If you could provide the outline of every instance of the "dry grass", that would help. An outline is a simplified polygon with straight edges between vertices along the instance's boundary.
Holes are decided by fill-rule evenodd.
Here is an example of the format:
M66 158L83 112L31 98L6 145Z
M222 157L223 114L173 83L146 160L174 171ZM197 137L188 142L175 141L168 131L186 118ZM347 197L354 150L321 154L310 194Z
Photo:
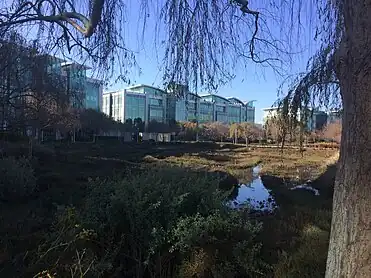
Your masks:
M302 180L313 179L322 173L328 163L336 161L337 150L307 150L302 153L298 150L292 149L284 149L283 152L279 149L269 148L239 148L235 149L226 149L204 152L192 152L186 153L180 156L172 156L161 159L145 159L146 162L177 165L183 167L197 169L221 170L226 171L239 177L245 172L258 164L261 164L263 173L277 176L294 178Z

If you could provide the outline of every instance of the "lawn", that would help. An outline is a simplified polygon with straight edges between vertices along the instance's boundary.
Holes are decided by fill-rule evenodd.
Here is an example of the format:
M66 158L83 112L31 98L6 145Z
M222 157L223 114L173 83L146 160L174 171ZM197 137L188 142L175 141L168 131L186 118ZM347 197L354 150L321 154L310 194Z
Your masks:
M30 277L41 271L40 278L57 271L56 277L70 277L83 269L87 270L88 277L149 277L153 275L164 277L191 277L196 274L207 277L323 277L331 218L331 193L335 169L331 164L336 162L336 150L307 150L302 153L293 149L265 149L207 143L179 144L123 144L114 140L95 144L55 144L34 146L33 158L29 160L36 190L9 195L7 190L2 192L0 206L1 228L0 276L5 277ZM231 194L237 184L251 181L251 168L258 164L262 166L263 179L281 208L273 214L251 215L229 210L222 206L222 200ZM3 143L4 157L1 169L15 185L22 182L30 187L29 177L30 173L25 166L20 167L15 174L6 168L8 163L14 163L6 157L19 157L28 153L27 145ZM288 190L291 185L312 179L314 186L327 194L317 196L298 190ZM6 187L4 176L0 186Z

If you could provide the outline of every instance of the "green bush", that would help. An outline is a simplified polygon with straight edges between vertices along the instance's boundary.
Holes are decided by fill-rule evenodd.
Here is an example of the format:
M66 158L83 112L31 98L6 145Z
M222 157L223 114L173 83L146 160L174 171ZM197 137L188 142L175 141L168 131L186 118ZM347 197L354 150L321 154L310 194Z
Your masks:
M261 227L259 223L249 220L244 213L231 210L223 204L230 192L221 192L218 188L218 180L205 173L195 172L173 167L175 168L152 168L140 173L129 174L122 179L101 180L91 181L90 192L83 209L80 210L78 223L69 226L83 228L94 233L96 237L92 245L78 245L70 232L62 232L70 238L59 238L60 232L64 228L57 228L50 242L55 244L57 238L63 242L74 242L68 249L63 247L64 260L60 259L54 261L70 261L68 265L49 265L48 269L60 273L74 265L71 250L86 250L94 264L90 268L89 277L106 277L110 276L121 277L187 277L191 272L191 265L203 265L203 271L193 274L202 275L211 272L213 277L231 277L239 275L246 277L255 277L254 273L262 271L265 267L258 258L260 246L255 237ZM53 249L56 253L50 252L48 262L51 262L50 256L61 257L61 250ZM209 259L196 261L197 254L203 254L202 258ZM53 247L47 244L46 250Z
M35 192L37 188L35 175L30 161L25 158L21 158L17 159L13 157L8 157L0 159L0 199L5 200L15 200L30 196Z

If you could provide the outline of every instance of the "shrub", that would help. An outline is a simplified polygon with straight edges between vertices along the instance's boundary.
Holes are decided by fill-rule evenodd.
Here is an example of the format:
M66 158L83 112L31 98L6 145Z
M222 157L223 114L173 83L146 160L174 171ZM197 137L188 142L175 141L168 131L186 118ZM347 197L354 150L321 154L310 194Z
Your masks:
M315 226L306 226L304 229L300 239L299 247L289 255L284 255L280 262L276 265L274 277L280 278L311 277L324 277L325 273L327 253L329 240L329 232L323 230Z
M32 166L29 160L25 158L14 159L14 157L8 157L0 159L0 198L3 200L16 200L20 198L28 197L34 193L37 189L36 180Z
M90 257L96 259L90 270L92 277L102 276L129 277L172 277L189 272L189 264L203 264L203 269L217 277L225 277L227 268L229 274L250 277L249 272L261 270L262 266L258 256L260 246L254 238L260 228L259 224L248 219L245 214L231 210L223 204L230 193L218 191L218 179L207 174L178 168L158 168L150 168L143 172L129 175L120 179L101 180L91 181L90 192L84 207L80 212L78 226L93 232L98 236L93 247L82 246L89 252L94 252ZM71 254L64 250L64 262L72 259ZM63 273L67 266L59 266L56 272ZM64 242L71 242L71 239L60 239ZM76 244L68 250L77 249ZM198 263L193 261L199 257ZM52 238L49 242L56 242Z
M260 244L255 241L255 236L260 230L261 226L251 222L242 220L238 212L231 212L227 219L219 210L207 216L202 216L198 214L179 219L179 220L172 233L172 242L175 242L171 248L172 251L177 250L185 256L180 267L180 277L194 277L203 273L211 273L213 277L234 277L238 274L253 276L252 273L259 273L263 264L259 259Z

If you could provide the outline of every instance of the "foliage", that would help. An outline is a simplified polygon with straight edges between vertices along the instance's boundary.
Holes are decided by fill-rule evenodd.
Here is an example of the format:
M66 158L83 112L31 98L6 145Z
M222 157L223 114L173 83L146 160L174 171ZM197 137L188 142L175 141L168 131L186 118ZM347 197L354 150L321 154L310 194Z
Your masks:
M231 213L230 218L225 218L218 211L206 217L197 214L180 220L174 230L173 240L175 244L172 249L178 250L183 254L188 254L182 264L180 269L181 277L191 277L202 274L211 273L213 277L229 277L233 275L244 273L254 277L253 273L259 273L263 264L258 258L260 249L260 245L254 242L255 235L260 231L262 226L244 222L238 214L238 212Z
M80 112L79 119L81 128L87 130L92 130L95 134L99 134L102 132L108 132L114 130L119 130L124 132L132 130L132 126L128 123L123 123L117 122L113 120L103 113L92 109L87 109Z
M228 135L229 129L228 125L224 124L220 122L213 122L209 123L206 123L202 125L202 133L203 137L216 141L223 141L223 138L226 138Z
M181 122L180 125L181 129L180 127L179 137L183 139L184 140L196 140L197 135L201 130L201 129L197 123L193 122Z
M299 248L289 256L284 256L280 262L275 268L274 277L281 278L308 277L312 278L317 277L324 277L325 272L329 237L329 232L321 229L315 226L309 226L304 228L300 239L299 240Z
M261 138L262 136L261 128L260 130L255 124L247 122L243 122L245 123L240 123L240 127L242 135L246 142L247 145L249 141L257 140Z
M71 242L74 234L78 233L77 229L91 231L94 235L89 244L81 245L89 256L87 262L94 260L90 268L91 274L105 276L114 274L129 277L141 277L149 275L173 277L177 271L185 271L186 266L192 261L192 253L202 250L210 260L195 262L204 264L205 271L216 273L214 277L222 277L225 273L224 264L229 265L232 275L247 274L251 271L262 271L263 265L258 258L260 244L254 239L261 226L254 221L247 219L240 213L235 212L223 206L226 194L218 191L218 182L209 175L173 168L164 168L160 167L114 179L91 181L91 190L84 207L78 214L77 226L70 225L69 231L59 228L45 246L46 250L51 249L50 244L64 231L60 242ZM47 262L44 261L44 270L49 262L49 270L63 273L74 264L71 251L78 250L77 242L49 252ZM50 262L56 261L59 256L64 265L50 265ZM90 264L84 263L85 268Z
M33 169L31 163L27 158L21 158L7 157L0 159L0 199L3 201L18 201L23 199L29 197L36 192L37 188L36 180Z

